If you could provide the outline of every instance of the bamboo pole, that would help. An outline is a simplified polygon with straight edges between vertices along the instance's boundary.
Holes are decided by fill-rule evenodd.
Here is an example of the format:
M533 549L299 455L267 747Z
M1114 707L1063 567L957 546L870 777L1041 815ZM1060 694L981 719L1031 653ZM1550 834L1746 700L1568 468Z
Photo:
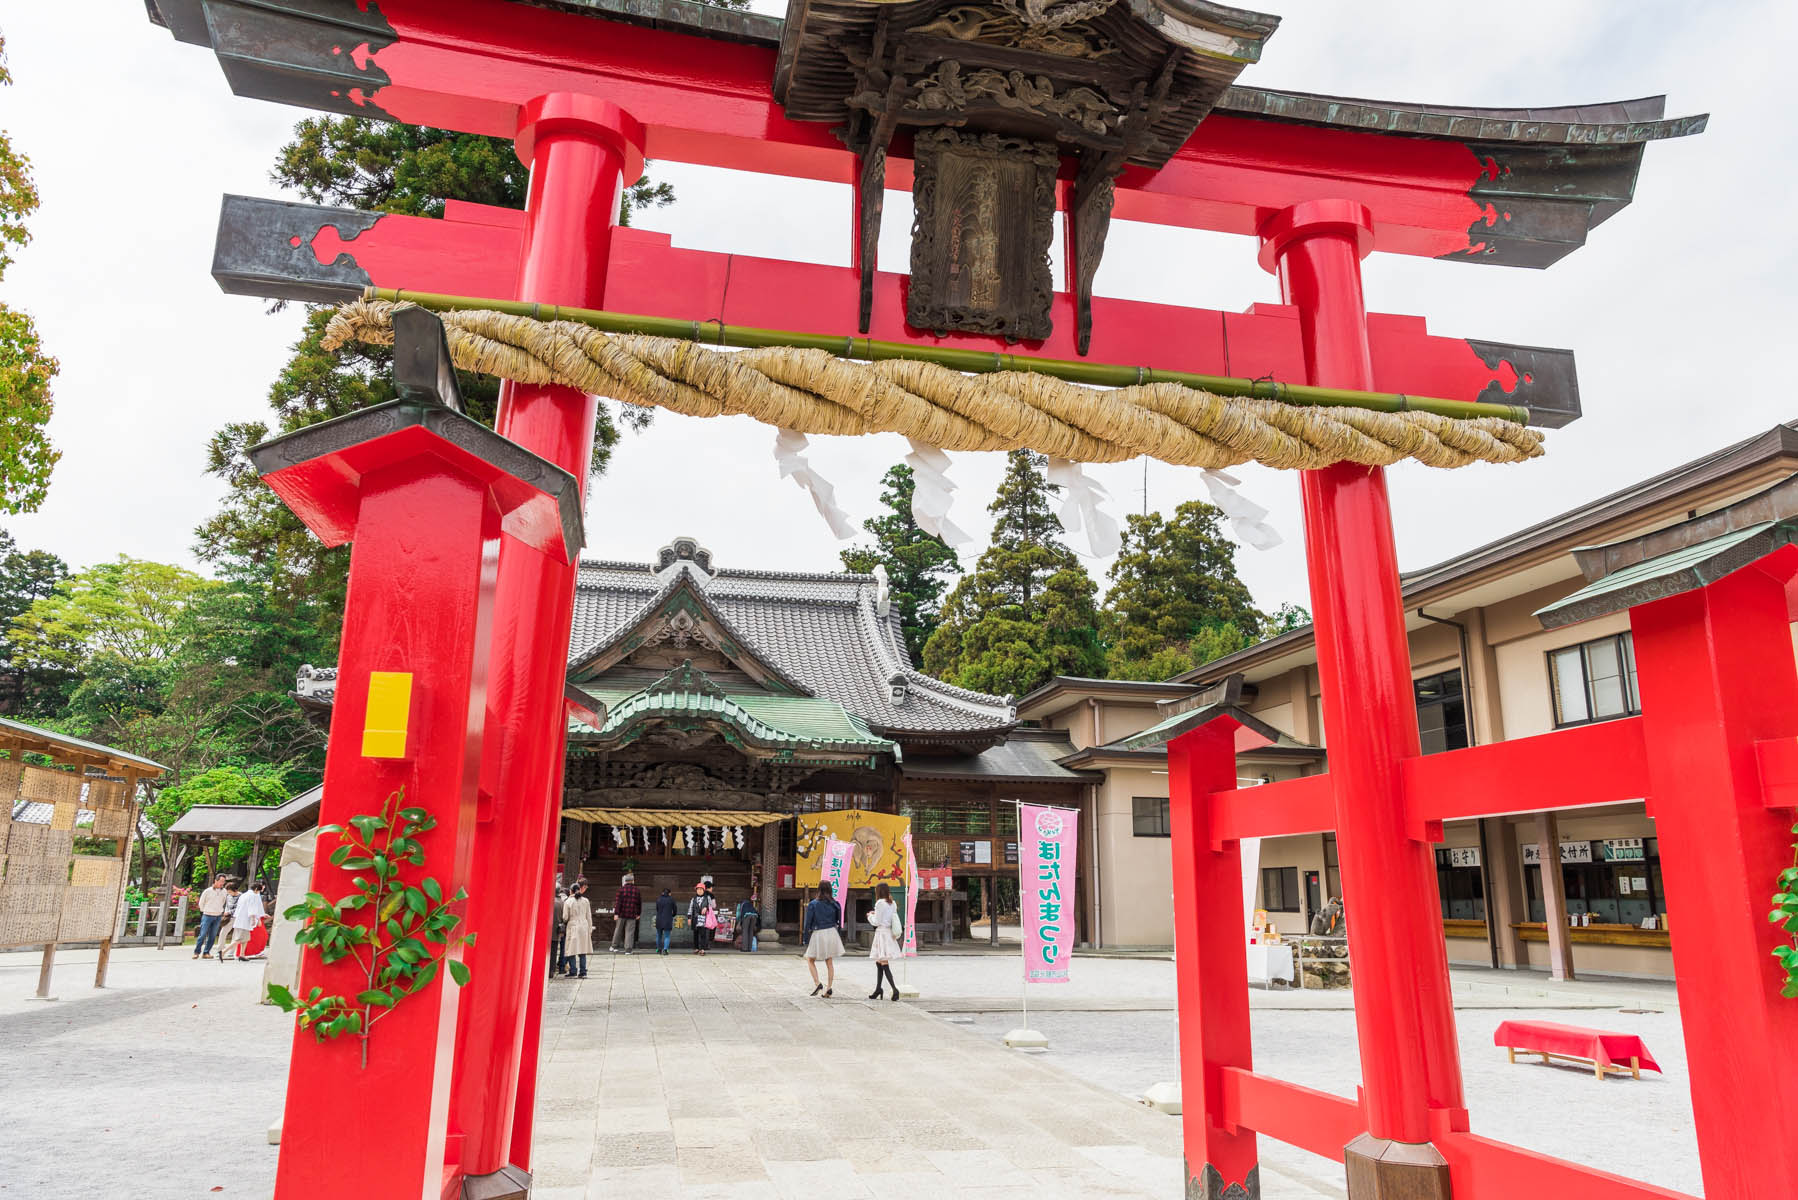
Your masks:
M437 312L487 310L544 321L571 321L616 334L641 334L739 348L792 347L822 350L838 357L869 361L904 359L928 362L971 374L1004 371L1038 372L1071 382L1109 388L1169 381L1224 396L1257 398L1304 406L1351 407L1384 412L1421 411L1458 419L1495 418L1527 425L1531 419L1528 407L1391 393L1370 392L1139 367L883 341L862 337L816 334L611 312L564 306L373 287L364 288L363 299L410 303Z

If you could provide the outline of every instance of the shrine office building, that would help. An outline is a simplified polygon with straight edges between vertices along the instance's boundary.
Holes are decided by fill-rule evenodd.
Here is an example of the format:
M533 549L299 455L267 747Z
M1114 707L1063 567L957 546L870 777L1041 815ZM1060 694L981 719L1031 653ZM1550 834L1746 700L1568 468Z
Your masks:
M1433 566L1401 574L1422 751L1428 754L1634 715L1640 711L1628 612L1547 628L1541 616L1588 586L1577 555L1641 541L1650 555L1718 540L1718 532L1798 516L1798 422L1775 428ZM1131 749L1130 737L1201 701L1234 701L1251 714L1268 744L1238 756L1241 787L1327 771L1314 633L1305 625L1160 683L1057 678L1017 701L1018 719L1067 738L1078 748L1059 764L1102 774L1090 802L1096 846L1096 937L1108 947L1159 945L1172 941L1166 749ZM1450 963L1508 968L1546 968L1548 919L1567 924L1574 970L1582 973L1671 979L1670 939L1683 933L1663 894L1654 822L1641 801L1559 812L1556 855L1541 853L1541 815L1532 812L1447 823L1434 857ZM1259 852L1259 905L1283 934L1303 932L1330 897L1343 897L1333 833L1263 839ZM1567 913L1547 913L1540 871L1558 859ZM1343 899L1351 924L1356 906L1350 894Z

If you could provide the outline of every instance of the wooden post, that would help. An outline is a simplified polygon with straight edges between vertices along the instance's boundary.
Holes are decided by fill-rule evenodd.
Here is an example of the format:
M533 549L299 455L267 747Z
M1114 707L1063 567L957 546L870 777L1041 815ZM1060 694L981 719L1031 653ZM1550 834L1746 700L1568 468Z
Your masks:
M1553 810L1537 814L1537 828L1540 845L1540 865L1551 978L1557 981L1567 981L1575 978L1566 905L1565 883L1561 865L1557 814Z
M761 929L769 932L775 928L777 913L777 893L779 830L779 822L772 822L762 826L762 849L759 914Z
M156 946L158 950L164 949L166 942L166 916L179 867L183 858L182 839L177 837L170 840L168 844L168 859L165 863L165 878L161 896L156 911Z
M49 990L55 957L56 943L52 941L44 945L37 988L33 999L46 1001L54 999Z

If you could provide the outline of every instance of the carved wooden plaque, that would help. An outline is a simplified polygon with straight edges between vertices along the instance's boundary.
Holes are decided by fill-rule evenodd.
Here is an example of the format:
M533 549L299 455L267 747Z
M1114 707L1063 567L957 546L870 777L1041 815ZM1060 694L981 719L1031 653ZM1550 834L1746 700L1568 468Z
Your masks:
M995 134L964 134L948 128L919 133L915 139L914 218L907 323L916 328L943 332L954 330L995 334L1011 340L1041 340L1050 335L1053 280L1048 256L1055 213L1054 185L1059 156L1054 145Z

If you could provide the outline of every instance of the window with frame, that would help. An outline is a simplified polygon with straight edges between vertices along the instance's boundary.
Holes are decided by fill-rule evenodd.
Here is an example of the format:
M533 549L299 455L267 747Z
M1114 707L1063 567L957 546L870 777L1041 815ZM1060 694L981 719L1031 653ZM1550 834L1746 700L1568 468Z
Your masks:
M1451 850L1438 848L1435 854L1441 915L1445 919L1484 920L1485 911L1482 868L1475 866L1455 866Z
M1548 652L1548 664L1556 728L1596 722L1636 714L1640 709L1632 634L1624 632Z
M1139 837L1167 837L1171 836L1169 810L1169 799L1165 797L1135 797L1132 801L1133 835Z
M1325 867L1325 883L1326 901L1330 898L1339 898L1343 896L1339 865L1337 841L1334 832L1323 834L1323 855Z
M1262 908L1271 913L1296 913L1300 911L1300 896L1298 867L1261 868L1261 878Z
M1561 864L1568 914L1591 913L1594 921L1604 924L1638 925L1648 916L1664 917L1667 911L1662 882L1658 838L1644 838L1642 858L1629 860L1606 860L1600 857L1590 862ZM1527 864L1524 869L1526 898L1531 921L1544 922L1546 911L1539 864Z
M1461 671L1455 669L1414 680L1414 694L1419 726L1421 750L1423 754L1466 748L1469 744Z

